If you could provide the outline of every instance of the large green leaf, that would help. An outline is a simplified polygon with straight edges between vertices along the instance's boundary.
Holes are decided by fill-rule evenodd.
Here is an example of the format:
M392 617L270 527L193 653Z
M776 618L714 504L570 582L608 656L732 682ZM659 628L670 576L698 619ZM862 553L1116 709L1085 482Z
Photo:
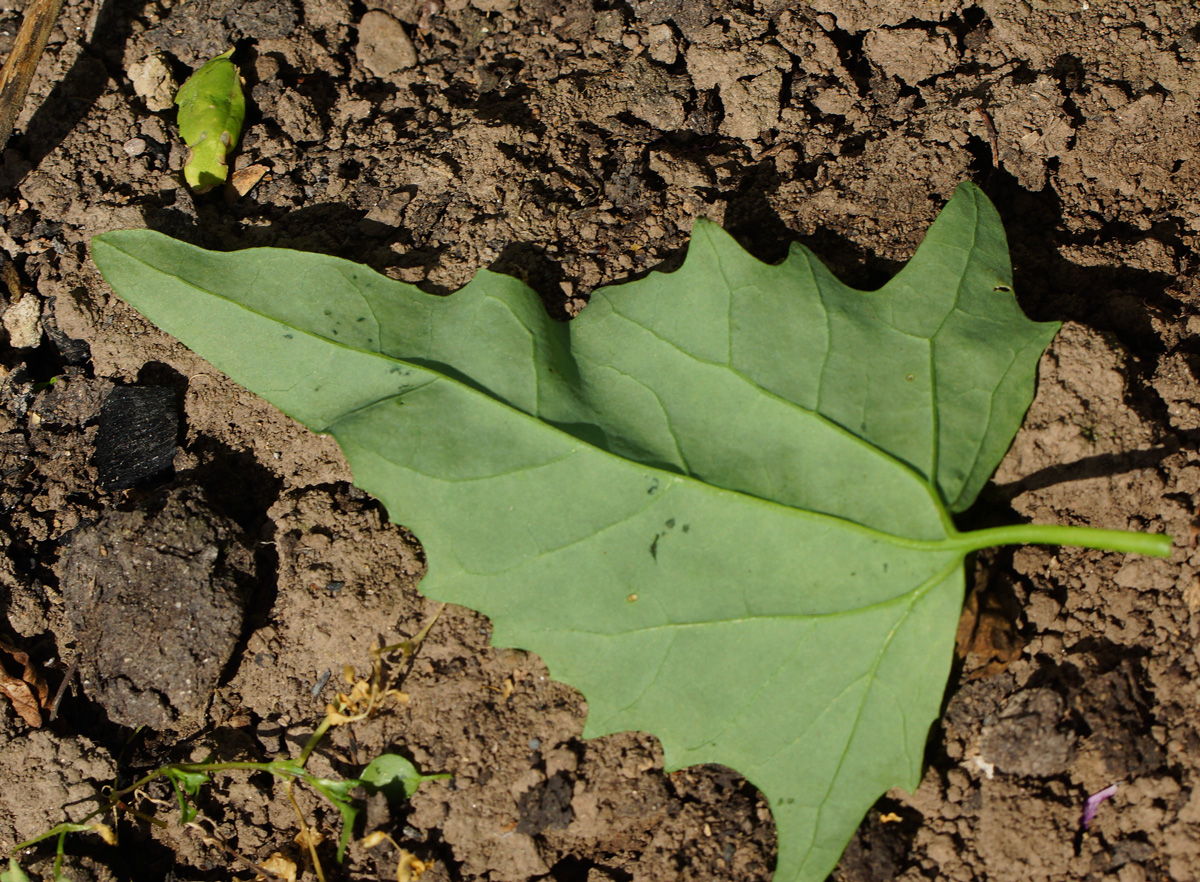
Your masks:
M1065 528L1016 527L969 535L955 532L949 513L968 507L1003 455L1031 399L1037 360L1058 326L1028 321L1015 302L1003 231L994 208L974 186L962 185L903 272L877 293L844 287L802 246L777 267L755 261L718 227L698 221L683 268L599 292L569 325L552 321L526 285L485 270L457 294L440 299L340 259L266 248L218 255L145 231L114 232L94 239L94 259L120 296L242 384L341 445L360 484L421 538L429 558L423 593L480 610L494 620L494 642L539 652L555 677L581 689L588 701L587 737L635 728L660 738L669 770L709 761L735 767L767 795L778 826L780 880L823 879L870 804L888 787L917 785L927 731L940 706L962 594L964 553L998 541L1063 541ZM1162 541L1094 531L1078 542L1162 552Z

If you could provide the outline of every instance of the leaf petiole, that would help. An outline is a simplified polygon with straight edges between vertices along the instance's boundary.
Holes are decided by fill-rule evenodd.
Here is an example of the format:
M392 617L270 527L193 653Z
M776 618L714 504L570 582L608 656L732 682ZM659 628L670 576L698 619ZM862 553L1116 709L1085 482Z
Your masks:
M945 547L962 549L964 553L1004 545L1022 545L1031 544L1071 546L1165 558L1171 555L1173 540L1169 534L1152 534L1074 526L1039 524L1018 524L960 533L951 536L939 544Z

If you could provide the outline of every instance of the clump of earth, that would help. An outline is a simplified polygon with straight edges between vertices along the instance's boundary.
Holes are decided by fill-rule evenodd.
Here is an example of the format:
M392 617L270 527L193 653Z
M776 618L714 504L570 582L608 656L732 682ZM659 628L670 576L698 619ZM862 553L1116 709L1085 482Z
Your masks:
M65 543L60 557L59 582L68 620L73 628L84 692L105 709L110 720L131 728L148 727L160 731L205 708L242 635L247 597L254 587L254 554L235 522L212 511L200 493L183 486L165 492L130 511L107 511L94 523L77 528Z

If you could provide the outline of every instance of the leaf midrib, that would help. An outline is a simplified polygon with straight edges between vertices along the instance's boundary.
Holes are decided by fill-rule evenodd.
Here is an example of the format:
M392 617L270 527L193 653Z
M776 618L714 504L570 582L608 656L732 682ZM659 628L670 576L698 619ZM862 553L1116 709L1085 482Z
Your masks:
M764 506L779 514L821 522L832 522L843 528L902 549L935 552L957 549L956 537L963 536L957 530L940 539L919 539L899 535L832 514L791 506L746 492L708 483L696 477L628 459L588 443L576 436L508 404L469 385L442 374L436 374L434 379L416 388L424 389L436 382L446 382L472 396L477 396L508 411L515 418L530 423L539 431L556 434L570 441L568 456L582 452L612 459L626 468L653 476L660 481L660 494L671 484L684 484L698 488L703 492L729 497L740 502ZM333 420L323 432L336 435L338 426L348 418L403 398L407 392L388 395L349 411ZM426 472L406 463L402 467L435 482L454 484L490 480L498 475L492 474L469 478L451 478ZM428 373L428 368L378 353L368 355ZM509 476L530 469L545 467L551 460L501 473ZM343 349L361 353L365 351L342 345ZM329 339L317 334L309 334L323 341ZM936 499L932 499L933 504L940 507ZM296 328L299 333L311 333ZM557 457L554 462L566 457Z
M883 458L892 466L909 472L926 488L946 530L946 537L938 539L919 539L902 536L835 515L791 506L746 492L718 486L694 477L625 458L596 446L469 384L415 362L407 361L375 351L360 348L284 321L223 293L205 288L177 274L162 268L110 243L106 235L94 238L93 247L98 244L110 248L155 273L175 279L183 285L204 295L221 300L263 320L322 342L337 349L365 355L434 375L434 379L418 388L423 388L439 381L453 384L470 395L479 396L506 409L516 418L533 423L539 430L569 438L574 445L572 452L587 450L593 454L611 458L630 468L655 475L665 482L686 482L711 493L765 506L770 510L792 517L837 523L842 527L896 547L912 550L937 552L955 547L954 538L959 535L943 505L925 479L907 464L819 414L760 387L730 365L719 365L762 392L827 424L870 452ZM334 434L334 426L353 414L359 414L397 399L414 389L409 389L404 393L391 394L338 415L318 434ZM629 317L619 314L613 306L613 311L623 320L644 328ZM437 476L424 475L430 479L456 483ZM683 350L678 350L693 360L704 361ZM366 299L356 285L356 292L365 304ZM190 249L205 251L197 246L183 244ZM281 249L246 249L250 252ZM244 252L218 252L223 256ZM656 337L662 339L653 329L646 329ZM406 465L412 471L425 474Z
M961 562L962 554L957 554L932 583L927 579L895 596L863 605L822 613L749 615L702 621L676 622L636 628L624 628L618 635L645 634L726 625L750 624L762 621L777 621L806 622L818 620L834 620L854 615L883 609L889 606L907 602L911 598L918 599L939 581L947 576ZM598 637L615 636L610 632L598 631L574 627L560 627L555 629Z

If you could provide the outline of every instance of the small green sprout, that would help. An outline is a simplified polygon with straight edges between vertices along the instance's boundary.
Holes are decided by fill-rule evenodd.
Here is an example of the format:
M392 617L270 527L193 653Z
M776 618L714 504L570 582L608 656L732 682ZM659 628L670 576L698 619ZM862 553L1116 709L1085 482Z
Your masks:
M389 647L372 647L372 671L369 679L358 679L348 665L345 678L353 685L350 693L338 695L296 759L282 758L266 762L244 761L184 763L171 763L157 768L124 787L107 791L99 807L78 822L64 822L16 845L10 850L8 870L0 869L0 882L32 882L17 861L17 854L47 839L57 839L53 882L69 882L61 872L67 834L93 831L110 845L118 844L113 828L92 819L119 809L141 820L161 826L165 823L135 809L131 804L144 795L144 787L154 780L165 778L170 784L179 805L181 826L197 829L201 814L194 801L204 786L212 783L214 773L232 771L266 772L285 782L287 796L298 817L301 829L300 842L307 846L318 882L326 882L315 848L318 838L314 835L292 793L294 783L301 782L324 797L341 815L342 829L335 855L339 864L343 859L360 809L352 791L361 787L370 794L383 793L390 803L409 799L423 782L451 778L449 773L423 775L409 760L397 754L383 753L363 769L361 778L334 779L315 776L304 768L310 755L332 727L357 722L373 716L389 700L399 705L407 704L408 696L391 686L391 677L384 672L384 657L398 650L404 660L411 658L441 613L441 607L415 637ZM413 868L425 866L412 855L402 851L402 866L409 866L407 879L417 879ZM244 862L248 862L218 841L216 845Z
M202 193L224 182L229 172L226 157L240 137L246 109L241 77L231 59L231 49L202 65L180 88L174 101L178 106L178 123L181 135L191 151L184 167L184 180L195 193Z

